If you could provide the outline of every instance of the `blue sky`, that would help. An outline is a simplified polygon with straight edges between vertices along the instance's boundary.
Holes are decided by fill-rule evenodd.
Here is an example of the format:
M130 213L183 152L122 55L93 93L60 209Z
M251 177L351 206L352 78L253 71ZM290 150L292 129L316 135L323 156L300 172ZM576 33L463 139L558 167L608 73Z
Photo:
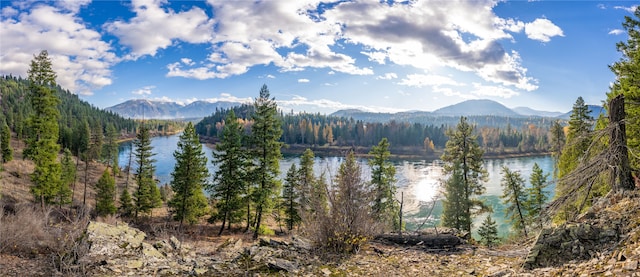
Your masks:
M491 99L510 107L526 106L545 111L569 111L579 95L589 104L600 104L615 77L607 67L621 57L615 48L616 42L627 40L627 34L620 29L625 16L631 16L638 2L632 1L391 1L314 1L310 0L230 1L218 0L194 1L140 0L135 1L83 0L55 1L2 1L0 35L0 73L26 76L29 60L42 49L48 50L58 76L58 83L97 107L104 108L131 99L171 100L186 104L196 100L226 100L250 102L264 83L284 110L329 113L340 109L353 108L381 112L416 110L430 111L469 99Z

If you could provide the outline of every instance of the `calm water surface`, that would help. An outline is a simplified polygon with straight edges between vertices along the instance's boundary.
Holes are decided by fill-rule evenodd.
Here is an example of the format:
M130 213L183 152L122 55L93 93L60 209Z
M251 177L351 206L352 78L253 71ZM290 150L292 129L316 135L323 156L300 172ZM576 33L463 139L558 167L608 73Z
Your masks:
M396 167L397 191L397 199L400 200L402 194L404 215L408 230L414 230L419 226L426 228L435 226L439 223L439 219L442 209L440 201L440 185L443 179L442 168L436 161L426 160L394 160L393 162ZM486 193L482 197L494 210L492 216L498 224L500 235L504 236L508 233L509 225L505 222L504 207L499 197L502 193L500 183L502 166L506 166L513 171L519 171L528 183L532 168L535 162L547 173L552 172L553 166L551 156L539 156L537 157L530 157L495 159L485 159L485 167L489 174L489 181L485 183ZM156 175L161 184L168 184L171 180L171 174L175 165L173 154L177 147L179 136L153 137L151 143L155 155ZM335 175L339 164L343 161L343 157L315 157L315 171L317 176L323 171L328 180ZM131 142L127 142L120 145L120 153L119 160L121 168L127 166L132 146ZM299 157L285 157L280 163L281 178L285 177L286 172L293 163L299 164ZM363 175L368 179L370 172L366 160L362 159ZM212 149L208 147L203 147L206 157L212 159ZM486 215L476 216L475 225L477 227ZM210 161L207 165L211 173L215 172L216 167ZM550 197L554 188L550 186L547 192ZM136 168L136 164L132 162L132 168Z

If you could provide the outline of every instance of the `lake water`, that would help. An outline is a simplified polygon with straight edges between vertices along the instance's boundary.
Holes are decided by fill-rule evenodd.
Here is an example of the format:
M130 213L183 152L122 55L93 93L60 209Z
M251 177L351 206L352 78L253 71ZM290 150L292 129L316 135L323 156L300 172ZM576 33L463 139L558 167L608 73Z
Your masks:
M439 199L441 190L440 185L443 177L442 168L436 161L424 160L394 160L393 162L396 167L397 191L397 200L403 195L403 209L407 230L414 230L419 226L426 228L437 226L442 209ZM485 184L486 192L481 198L494 209L492 216L497 223L500 235L505 236L509 230L509 224L505 222L504 207L499 197L503 193L500 185L501 169L504 165L514 171L519 171L528 184L529 177L534 163L538 163L545 173L550 173L553 169L553 162L550 156L538 156L536 157L529 157L494 159L485 159L485 167L489 174L489 180ZM173 153L177 149L178 135L173 136L153 137L151 144L155 154L156 176L162 185L170 182L175 163ZM339 164L343 161L343 157L315 157L315 171L317 176L323 171L328 178L335 176ZM132 145L130 141L120 145L119 163L121 167L127 166ZM285 157L280 161L281 175L282 179L293 162L299 164L299 157ZM366 160L362 159L363 173L366 178L370 175ZM211 159L212 149L203 146L207 158ZM476 217L474 226L479 226L485 215ZM211 173L215 172L216 168L210 161L207 165ZM553 191L553 185L546 190L550 197ZM132 164L133 169L137 166Z

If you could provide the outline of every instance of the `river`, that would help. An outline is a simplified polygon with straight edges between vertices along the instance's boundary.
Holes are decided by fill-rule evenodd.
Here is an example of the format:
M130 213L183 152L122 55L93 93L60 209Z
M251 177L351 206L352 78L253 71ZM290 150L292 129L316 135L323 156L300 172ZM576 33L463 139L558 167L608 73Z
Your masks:
M441 202L436 200L441 196L439 192L442 176L442 168L436 161L418 160L392 160L396 168L397 189L397 197L398 201L403 196L403 209L407 230L414 230L424 222L423 228L437 226L442 209ZM507 236L509 229L509 224L505 222L504 207L499 197L503 193L500 185L501 169L504 165L514 171L519 171L527 183L534 163L538 163L545 173L550 173L553 169L553 162L550 156L528 157L489 159L485 159L485 167L489 174L489 180L485 183L486 191L481 198L494 209L492 216L497 222L500 236ZM177 149L178 135L151 138L151 145L155 154L156 176L162 185L169 183L175 163L173 153ZM334 176L344 157L315 157L315 171L318 176L322 171L329 177ZM130 141L120 145L119 163L121 167L127 166L132 145ZM299 157L285 157L280 161L281 177L283 178L292 163L299 163ZM359 160L363 166L363 174L368 178L370 174L365 159ZM207 158L211 159L212 149L205 146L203 148ZM481 215L476 217L474 226L478 226L485 216ZM207 165L211 173L215 172L216 168L210 161ZM553 186L549 186L546 193L551 197L553 190Z

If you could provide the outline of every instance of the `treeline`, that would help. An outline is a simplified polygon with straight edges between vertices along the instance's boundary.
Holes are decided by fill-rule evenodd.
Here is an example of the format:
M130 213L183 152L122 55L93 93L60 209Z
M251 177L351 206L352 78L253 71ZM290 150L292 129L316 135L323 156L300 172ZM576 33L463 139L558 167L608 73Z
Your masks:
M445 133L447 129L453 127L443 124L439 125L390 121L385 123L377 122L367 122L351 118L305 113L280 113L283 133L280 141L286 144L312 146L357 146L370 147L385 137L393 145L392 149L403 147L418 147L430 152L436 149L443 149L447 140ZM486 152L501 153L509 150L517 152L544 152L550 149L550 139L548 134L551 123L539 118L541 126L530 122L517 129L507 122L502 128L485 126L476 129L480 144ZM241 119L241 123L247 132L252 123L250 117L253 112L253 107L248 104L228 109L218 109L210 116L206 117L195 126L197 133L204 138L211 138L215 141L220 139L225 123L225 117L231 109ZM485 120L495 120L495 117L486 117Z
M100 109L82 100L75 94L55 84L51 89L58 100L56 107L59 113L57 121L59 127L58 142L62 148L70 149L74 154L82 150L81 137L88 130L101 130L104 134L108 125L113 125L119 139L126 138L132 138L136 133L140 125L139 121L124 118L112 112ZM9 127L17 136L19 140L27 137L27 120L34 112L29 91L29 80L9 75L0 77L0 90L2 94L0 100L0 105L4 119ZM155 134L168 134L180 131L185 124L165 120L146 120L145 125Z

